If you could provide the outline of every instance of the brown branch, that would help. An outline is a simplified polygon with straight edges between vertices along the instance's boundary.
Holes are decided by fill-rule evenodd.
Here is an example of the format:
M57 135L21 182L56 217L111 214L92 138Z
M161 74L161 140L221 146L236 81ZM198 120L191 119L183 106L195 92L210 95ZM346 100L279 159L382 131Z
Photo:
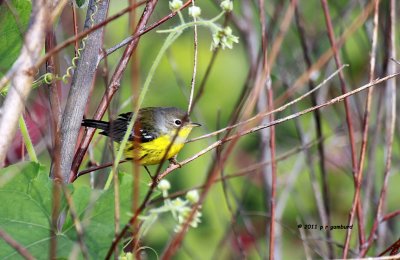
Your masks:
M60 161L60 152L61 146L59 134L60 127L61 113L61 106L59 98L59 91L61 88L61 81L53 81L49 84L47 84L48 94L49 95L50 111L52 136L52 140L53 146L51 150L52 160L53 164L53 168L56 176L61 176ZM50 59L46 61L46 72L55 75L59 74L59 60L57 55L48 57ZM45 48L46 53L50 49L52 49L56 44L56 38L53 27L46 33Z
M50 151L52 156L52 168L56 180L52 184L52 208L50 234L50 247L49 258L53 259L57 257L57 233L58 229L57 226L59 218L61 201L61 189L59 181L62 179L60 165L60 150L61 146L59 134L61 114L61 108L58 95L58 91L60 88L60 81L52 82L47 85L49 93L50 110L51 120L51 125L53 146ZM57 55L52 55L46 62L46 73L58 74L59 70L59 64ZM56 45L56 38L53 27L46 33L45 46L46 53L50 49Z
M341 67L342 63L339 55L337 45L336 47L336 42L329 10L327 0L321 0L322 5L324 13L330 42L332 50L333 50L333 54L337 68ZM346 114L346 119L348 127L349 137L350 141L351 153L353 169L353 175L355 175L357 170L357 164L356 151L354 137L354 133L352 120L349 101L348 99L345 99L344 102ZM344 75L342 71L339 72L339 77L341 85L341 89L343 94L347 92L346 84L344 79Z
M130 6L124 9L112 16L107 19L106 19L83 31L79 33L75 36L69 38L62 43L60 44L50 51L37 62L32 69L36 69L40 67L48 58L48 57L57 53L63 49L71 44L75 43L75 41L79 40L90 34L94 33L95 31L100 29L103 30L103 27L110 22L120 17L126 13L131 11L135 9L145 3L145 1L142 1L133 6ZM147 32L147 31L143 32L141 33L143 34ZM107 3L109 2L107 1L103 1ZM0 88L1 90L1 86L0 84Z
M381 220L381 222L383 222L388 221L388 220L400 215L400 210L396 210L398 211L395 211L385 215Z
M365 241L363 213L360 207L361 203L360 194L361 196L361 187L363 175L363 168L365 157L368 137L368 133L372 95L373 87L368 89L367 98L365 105L363 131L359 164L356 176L355 183L356 184L354 197L353 198L353 205L350 214L349 218L348 225L353 225L354 217L357 208L358 223L359 241L361 249ZM378 24L379 4L379 0L375 0L375 10L373 22L374 22L374 26L372 42L372 46L370 62L370 70L369 81L372 82L375 76L375 71L376 49L378 37ZM344 249L345 251L348 249L351 236L352 229L348 229L346 233L345 247ZM342 257L346 258L347 252L344 252Z
M33 260L35 259L25 247L20 244L16 241L2 229L0 229L0 238L1 238L9 245L13 248L23 257L28 260Z
M111 54L120 48L128 44L137 38L146 33L161 25L162 24L175 16L178 12L176 11L177 12L172 12L159 20L156 22L147 27L143 28L143 30L138 33L128 37L119 43L114 46L110 48L104 53L100 56L99 61L103 59L104 59L104 57L109 55ZM180 9L180 11L184 9L189 6L192 2L194 0L188 0L188 1L184 3Z
M388 259L396 259L393 256L397 255L398 257L398 253L400 250L400 239L399 239L391 245L380 254L379 253L379 257L383 256L385 254L390 251L391 252L390 254L392 257Z
M217 164L213 163L213 165L209 173L206 181L206 185L200 196L199 202L194 205L190 213L182 227L181 231L173 237L171 241L167 247L164 251L162 258L164 259L168 259L174 255L176 251L180 246L184 236L188 229L189 224L191 220L201 204L202 204L218 173L221 170L219 166L225 163L236 144L240 136L235 136L231 141L229 145L226 149L221 159L221 164ZM243 118L247 118L255 107L256 101L264 88L266 83L269 79L268 77L270 69L269 64L267 62L267 57L261 61L260 68L263 70L257 76L255 80L255 86L249 96L246 100L242 99L244 105L240 107L243 113ZM284 35L286 34L285 25L288 25L287 19L291 20L290 19L290 15L285 15L285 18L282 23L281 29L281 38L283 39ZM273 45L275 46L274 51L277 52L281 47L277 45ZM247 92L243 92L241 96L243 98L247 96ZM233 118L237 121L238 116L237 112ZM287 14L288 14L293 7L289 7Z
M375 237L375 233L377 229L383 214L383 209L390 175L392 162L392 151L394 138L396 117L396 81L395 78L387 82L386 93L386 97L387 99L385 109L386 107L386 128L385 153L386 157L384 173L384 178L379 198L374 222L366 245L361 252L361 256L364 256L370 248ZM395 31L396 22L395 1L391 0L389 10L389 37L390 39L388 48L389 50L389 57L396 57ZM389 59L388 60L388 72L390 73L396 69L396 64Z
M277 119L273 121L268 124L255 127L227 137L223 139L217 141L210 145L191 157L186 159L182 161L177 165L171 164L158 178L159 181L164 178L173 171L182 166L196 159L206 153L225 143L230 141L236 138L244 136L248 134L253 133L265 128L282 123L311 112L317 109L320 109L325 107L342 101L346 98L369 88L377 85L390 79L399 76L400 72L396 72L381 79L377 79L374 81L362 86L347 93L339 96L319 105L315 106L309 108L283 118Z
M235 178L247 176L251 174L257 174L259 171L259 169L271 164L271 160L266 160L268 161L263 161L244 168L240 169L233 173L227 174L222 177L215 179L214 183L215 182L219 182ZM320 140L315 140L308 143L304 145L299 146L288 151L279 156L275 158L276 163L283 161L298 153L303 151L309 149L318 143L323 141L327 138L324 138ZM172 194L165 198L161 197L150 201L149 204L153 204L168 198L171 199L181 196L187 193L188 191L196 189L203 189L206 185L197 185L199 186L192 187L186 190L179 191Z
M349 137L350 146L352 163L352 168L353 176L355 176L358 168L358 164L356 156L356 149L355 145L353 124L349 101L348 99L345 99L344 102L346 118L347 125ZM326 23L327 30L335 62L338 69L342 64L338 51L337 47L331 19L328 5L327 0L321 0L323 10ZM323 193L325 208L327 212L328 220L328 225L331 226L330 206L329 189L328 191L327 177L325 174L323 177ZM341 88L342 93L346 93L347 89L343 73L339 71L339 77ZM329 258L334 258L334 254L332 245L330 243L329 252ZM331 240L331 235L332 234L328 233L328 239ZM362 235L360 240L363 240ZM359 229L360 233L363 231Z
M313 188L316 202L322 225L328 225L328 218L323 201L319 185L317 181L315 171L312 162L311 152L308 150L306 150L306 157L307 163L310 169L310 176L311 184ZM308 70L310 70L312 66L309 47L306 40L306 34L305 29L300 17L298 6L296 6L295 13L296 22L297 28L299 32L299 36L305 62ZM325 164L325 153L324 146L323 142L319 142L318 145L319 169L322 176L327 176ZM315 110L313 114L315 123L315 130L317 135L317 139L322 138L323 134L322 123L322 119L320 110ZM311 92L311 102L312 106L317 105L317 97L315 92ZM332 246L329 242L331 236L331 232L329 229L325 234L327 242L327 247L329 248ZM309 87L309 91L314 90L314 81L310 78L308 82ZM300 133L301 141L304 142L302 133ZM302 131L298 122L298 131Z
M330 48L323 53L317 61L313 64L311 68L306 71L299 77L297 79L290 88L290 89L286 91L280 96L275 100L275 106L283 104L287 98L291 96L301 87L308 81L310 77L313 72L318 71L329 61L333 54L332 48ZM373 2L370 2L363 10L361 14L355 19L353 23L348 26L336 43L337 48L341 47L346 41L360 26L364 25L365 20L368 18L374 7Z
M348 66L349 65L343 65L342 67L337 70L315 87L311 90L297 98L275 109L265 112L260 112L256 115L243 121L239 122L235 124L232 124L226 127L207 134L188 140L187 143L193 142L213 136L214 136L220 133L231 130L238 127L252 122L252 121L256 122L261 119L275 113L284 111L284 110L298 102L302 100L313 93L319 89L335 76L336 76L338 72Z
M75 53L75 57L79 56L78 55L79 43L79 38L77 37L78 33L77 17L75 5L73 4L71 4L71 8L73 24L73 28L75 40L74 45ZM55 47L54 45L53 48Z

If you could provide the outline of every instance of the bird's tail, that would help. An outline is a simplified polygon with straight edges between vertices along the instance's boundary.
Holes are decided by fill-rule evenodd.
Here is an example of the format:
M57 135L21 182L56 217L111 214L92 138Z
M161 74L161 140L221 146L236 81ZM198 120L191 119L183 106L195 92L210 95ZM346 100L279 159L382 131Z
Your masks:
M88 119L84 119L81 125L86 127L97 128L95 129L100 129L107 132L109 130L110 124L107 122L98 120Z

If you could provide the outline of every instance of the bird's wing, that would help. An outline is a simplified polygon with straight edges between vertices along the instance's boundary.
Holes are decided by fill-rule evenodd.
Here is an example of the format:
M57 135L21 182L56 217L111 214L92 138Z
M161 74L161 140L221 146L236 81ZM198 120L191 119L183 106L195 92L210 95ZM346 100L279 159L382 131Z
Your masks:
M140 115L136 120L134 128L128 140L133 141L134 140L141 143L148 142L153 140L158 136L154 130L153 132L153 127L149 124L142 123ZM120 114L116 120L110 122L110 131L106 134L114 140L118 142L122 141L126 131L129 123L133 115L132 111L127 113Z

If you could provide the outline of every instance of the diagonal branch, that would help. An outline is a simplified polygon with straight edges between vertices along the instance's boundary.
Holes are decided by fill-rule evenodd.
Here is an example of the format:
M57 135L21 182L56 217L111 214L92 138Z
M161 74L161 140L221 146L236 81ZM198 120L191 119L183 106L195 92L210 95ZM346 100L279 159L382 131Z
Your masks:
M26 259L28 260L32 260L35 259L25 247L24 247L16 241L8 234L4 231L5 230L0 229L0 238L1 238L9 245L13 248L22 256Z

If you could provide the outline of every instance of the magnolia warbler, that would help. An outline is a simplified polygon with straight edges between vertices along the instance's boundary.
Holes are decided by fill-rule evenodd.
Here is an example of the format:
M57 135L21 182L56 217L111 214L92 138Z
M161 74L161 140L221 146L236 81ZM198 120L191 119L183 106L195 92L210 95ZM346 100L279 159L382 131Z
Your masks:
M159 164L164 159L168 159L174 161L176 155L182 149L189 134L194 127L200 126L200 124L191 122L186 113L180 109L173 107L148 107L139 109L132 132L129 137L126 147L124 149L124 155L126 159L131 159L144 166L148 165ZM89 119L83 119L82 126L95 128L103 130L100 134L110 137L114 141L120 143L123 139L133 114L131 111L127 113L120 114L116 120L108 122Z

